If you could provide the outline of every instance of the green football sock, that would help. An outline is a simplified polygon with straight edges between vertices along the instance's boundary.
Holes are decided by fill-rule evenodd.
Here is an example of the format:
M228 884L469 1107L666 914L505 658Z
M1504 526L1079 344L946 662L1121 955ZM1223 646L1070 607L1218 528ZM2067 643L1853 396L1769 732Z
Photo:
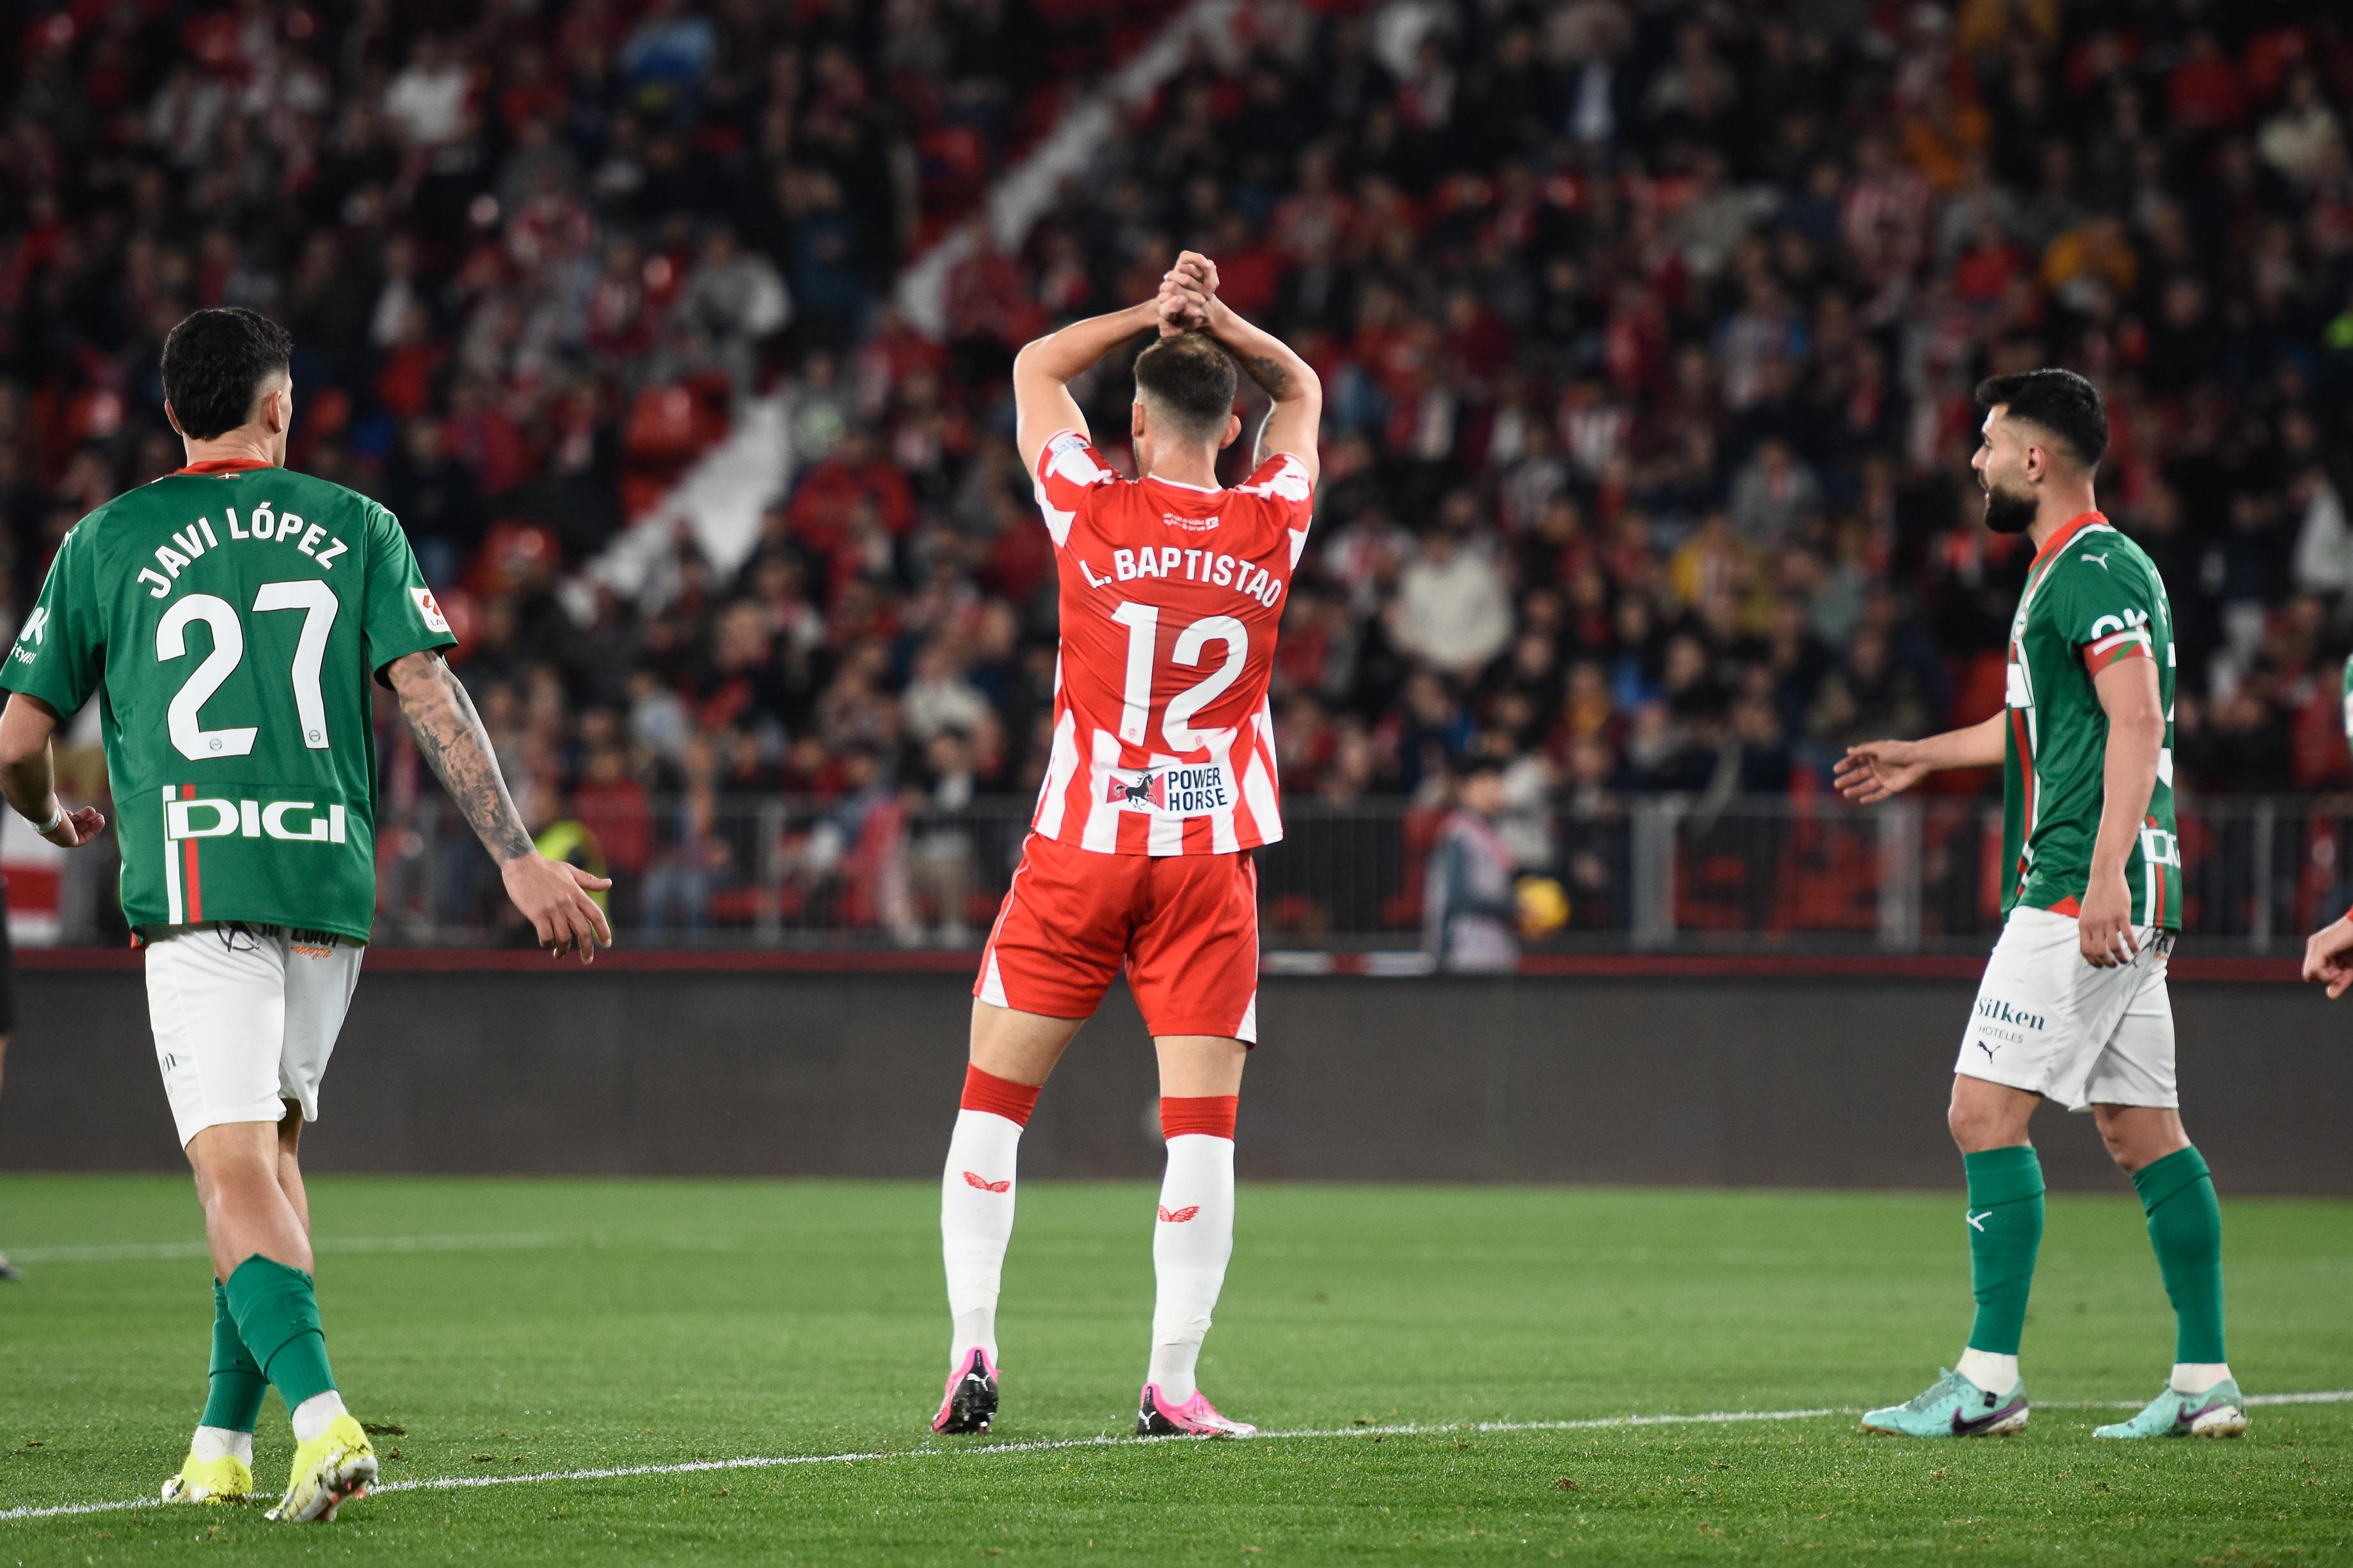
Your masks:
M216 1279L214 1289L216 1314L213 1329L208 1395L199 1425L247 1434L254 1430L269 1383L246 1345L228 1308L225 1287Z
M2012 1146L1964 1154L1968 1202L1965 1216L1968 1228L1976 1310L1968 1347L1993 1354L2016 1355L2019 1352L2031 1286L2044 1221L2044 1183L2036 1152L2030 1146Z
M2145 1206L2147 1228L2167 1291L2178 1316L2177 1363L2218 1363L2225 1362L2220 1208L2208 1165L2193 1145L2157 1160L2135 1173L2132 1179Z
M239 1265L227 1282L225 1295L240 1337L260 1368L279 1390L290 1412L309 1397L335 1388L326 1352L311 1275L255 1253Z

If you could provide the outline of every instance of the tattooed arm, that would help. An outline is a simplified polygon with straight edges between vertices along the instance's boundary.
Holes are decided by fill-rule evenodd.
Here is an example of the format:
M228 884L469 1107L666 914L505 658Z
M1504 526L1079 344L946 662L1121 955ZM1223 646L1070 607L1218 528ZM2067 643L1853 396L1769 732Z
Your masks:
M512 802L480 720L461 683L438 655L426 652L409 655L395 662L388 672L405 720L423 756L484 845L501 864L533 852L533 842Z
M610 881L540 856L513 804L480 719L463 686L438 653L419 651L395 660L386 672L406 724L421 753L499 866L511 900L532 922L541 945L559 958L576 949L584 963L592 962L598 942L611 946L611 933L604 913L586 890L610 888Z
M1312 483L1320 471L1318 439L1322 395L1319 377L1305 361L1277 337L1247 321L1216 298L1217 276L1213 262L1189 250L1182 254L1163 286L1182 299L1203 321L1205 330L1230 353L1245 374L1269 395L1272 405L1261 430L1255 456L1258 463L1272 453L1289 453L1305 465Z

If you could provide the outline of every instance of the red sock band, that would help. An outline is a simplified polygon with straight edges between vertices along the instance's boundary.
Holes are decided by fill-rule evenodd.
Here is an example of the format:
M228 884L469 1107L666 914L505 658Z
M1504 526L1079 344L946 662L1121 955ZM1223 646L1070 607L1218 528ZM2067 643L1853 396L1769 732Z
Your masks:
M1187 1134L1201 1134L1234 1140L1239 1100L1238 1095L1200 1097L1162 1097L1159 1103L1164 1140Z
M991 1075L976 1066L968 1066L959 1109L979 1110L999 1116L1025 1127L1040 1093L1040 1086L1025 1085Z

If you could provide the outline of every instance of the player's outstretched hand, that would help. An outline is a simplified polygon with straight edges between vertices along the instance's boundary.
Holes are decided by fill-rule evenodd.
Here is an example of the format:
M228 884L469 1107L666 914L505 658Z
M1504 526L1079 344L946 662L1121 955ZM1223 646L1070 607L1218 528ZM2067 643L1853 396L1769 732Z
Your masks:
M587 894L611 887L610 879L596 877L569 864L552 861L535 852L519 856L501 864L501 875L511 900L532 922L540 945L557 960L575 951L584 964L593 963L597 945L611 946L611 931L604 911Z
M2325 984L2328 1000L2337 1000L2353 984L2353 965L2347 962L2348 952L2353 952L2353 915L2348 915L2316 931L2308 938L2302 975L2306 982Z
M1852 745L1834 767L1833 783L1842 795L1859 804L1871 804L1888 798L1913 786L1930 770L1917 758L1917 742L1899 741L1878 741Z
M95 839L105 827L107 819L97 807L85 807L67 813L56 827L41 835L50 842L69 849L85 845Z

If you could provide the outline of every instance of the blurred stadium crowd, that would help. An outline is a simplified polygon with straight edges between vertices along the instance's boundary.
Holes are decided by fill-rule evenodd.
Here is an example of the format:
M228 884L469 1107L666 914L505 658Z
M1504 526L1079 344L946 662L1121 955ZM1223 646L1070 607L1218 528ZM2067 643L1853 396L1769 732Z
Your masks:
M2055 361L2098 380L2114 422L2103 503L2159 561L2179 616L2180 771L2207 792L2327 788L2348 774L2337 662L2353 641L2353 475L2342 467L2353 404L2353 26L2331 5L2226 7L2199 0L1803 0L1742 5L1703 0L1265 0L1246 5L1120 122L1017 247L981 237L945 277L943 332L919 332L895 301L902 268L966 225L993 181L1183 6L1163 0L363 0L357 5L20 0L7 8L0 198L0 592L26 605L59 537L92 505L177 465L153 371L161 332L190 307L244 303L285 320L298 335L296 465L375 494L400 515L465 637L465 667L529 817L586 821L617 870L668 867L694 907L722 796L839 803L850 840L871 806L1027 795L1042 767L1053 662L1052 562L1010 438L1010 353L1056 321L1143 298L1180 247L1214 255L1230 303L1302 346L1329 394L1318 531L1293 589L1275 687L1288 793L1335 803L1426 795L1465 755L1503 756L1510 799L1570 808L1644 790L1812 793L1845 742L1975 718L2001 702L2000 647L2029 549L1984 532L1968 468L1979 375ZM685 542L633 592L581 570L718 440L751 396L783 393L793 471L742 568L722 574ZM1106 372L1083 398L1099 440L1119 456L1128 388ZM394 797L419 786L390 725Z

